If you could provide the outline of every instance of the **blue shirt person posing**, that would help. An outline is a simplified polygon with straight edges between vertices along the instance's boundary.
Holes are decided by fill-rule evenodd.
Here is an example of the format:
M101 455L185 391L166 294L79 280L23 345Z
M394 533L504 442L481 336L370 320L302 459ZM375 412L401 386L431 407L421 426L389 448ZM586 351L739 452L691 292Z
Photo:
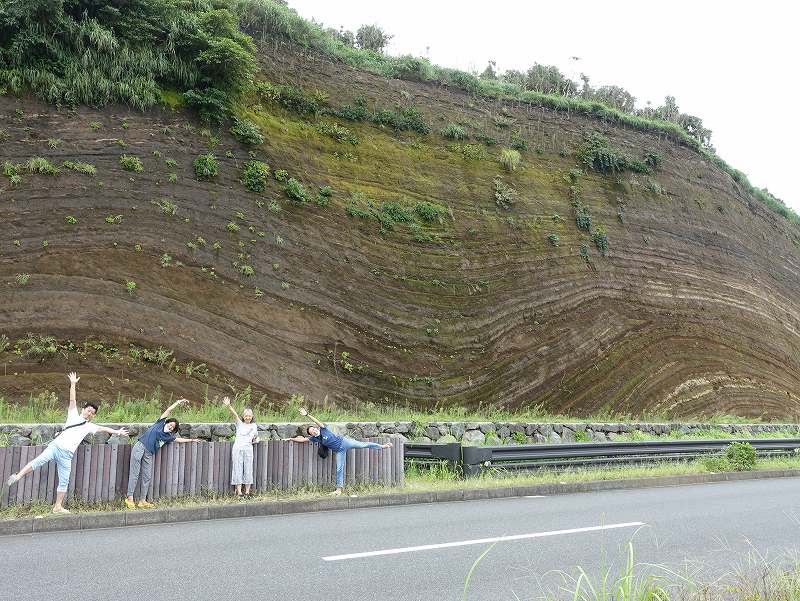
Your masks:
M132 448L126 500L124 505L131 510L136 507L143 508L150 508L155 505L147 501L148 490L152 479L153 461L155 453L164 445L174 442L199 442L199 439L182 438L177 436L179 422L174 418L169 417L171 411L180 405L189 404L188 399L180 399L168 407L156 422L140 435L136 443ZM141 473L142 481L142 495L137 506L134 501L134 494Z
M378 449L385 449L393 447L392 443L379 444L372 442L359 441L333 433L322 423L309 413L304 407L300 407L299 411L303 416L307 416L315 425L308 428L309 437L298 436L286 439L294 442L305 443L311 442L320 444L320 456L327 457L328 449L336 454L336 489L330 495L341 495L343 490L346 454L349 449L365 448Z

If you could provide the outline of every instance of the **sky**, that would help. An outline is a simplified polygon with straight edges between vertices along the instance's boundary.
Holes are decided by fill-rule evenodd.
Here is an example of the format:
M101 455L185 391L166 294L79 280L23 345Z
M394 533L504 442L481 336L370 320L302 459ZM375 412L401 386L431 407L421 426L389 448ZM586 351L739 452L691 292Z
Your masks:
M800 156L792 141L800 139L800 129L795 104L800 87L795 74L800 51L794 2L766 0L755 2L703 0L648 3L620 0L602 3L579 0L560 2L532 0L498 2L411 0L396 2L369 0L289 0L289 5L303 16L334 27L355 30L362 24L376 23L393 36L387 53L426 56L436 65L482 71L490 60L496 61L498 70L515 69L524 71L534 63L554 65L578 82L580 73L588 74L592 86L619 84L637 98L637 106L660 105L666 95L675 96L681 111L700 117L712 133L712 142L720 156L734 167L746 173L754 185L766 188L800 213L800 179L795 174Z

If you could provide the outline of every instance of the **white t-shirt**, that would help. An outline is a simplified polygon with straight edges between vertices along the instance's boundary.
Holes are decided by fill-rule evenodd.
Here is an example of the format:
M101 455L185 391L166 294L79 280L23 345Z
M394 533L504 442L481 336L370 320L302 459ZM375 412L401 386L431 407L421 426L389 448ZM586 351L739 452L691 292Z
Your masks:
M236 421L236 435L234 443L234 447L240 447L253 444L252 443L253 438L257 436L258 432L257 428L257 424L252 422L248 424L242 421Z
M90 422L86 422L85 424L73 427L64 431L54 439L54 444L64 450L74 453L85 437L89 434L95 434L98 430L98 426ZM76 408L68 410L67 419L63 427L65 427L85 421Z

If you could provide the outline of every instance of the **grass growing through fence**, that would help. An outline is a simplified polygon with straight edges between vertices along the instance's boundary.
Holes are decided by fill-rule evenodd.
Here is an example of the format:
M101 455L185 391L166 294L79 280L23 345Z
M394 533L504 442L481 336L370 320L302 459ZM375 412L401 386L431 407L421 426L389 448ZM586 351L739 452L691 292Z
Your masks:
M429 492L468 489L481 489L590 481L641 478L705 473L709 472L702 460L684 462L667 462L638 466L627 466L600 468L578 468L563 470L542 470L530 473L505 473L501 470L495 470L467 480L462 479L444 463L423 465L412 461L406 462L405 481L404 487L386 487L377 483L363 484L346 488L348 493L361 496L373 494ZM275 490L253 495L250 502L305 500L324 497L333 487L308 486L288 490ZM191 507L237 503L233 497L216 493L209 493L201 496L159 499L158 508ZM12 506L0 510L0 519L11 519L49 514L50 506L42 503L28 505ZM786 456L777 458L759 459L756 463L756 470L800 468L800 456ZM89 505L70 501L68 506L74 512L121 511L125 508L120 500Z
M408 492L416 492L522 486L576 482L643 478L707 473L711 473L702 459L686 461L668 461L650 464L595 468L573 468L553 470L542 469L535 472L506 472L499 468L487 471L474 478L462 479L444 463L425 464L409 461L406 465L406 482L404 490ZM800 468L800 456L789 455L780 457L757 459L755 470L771 470Z

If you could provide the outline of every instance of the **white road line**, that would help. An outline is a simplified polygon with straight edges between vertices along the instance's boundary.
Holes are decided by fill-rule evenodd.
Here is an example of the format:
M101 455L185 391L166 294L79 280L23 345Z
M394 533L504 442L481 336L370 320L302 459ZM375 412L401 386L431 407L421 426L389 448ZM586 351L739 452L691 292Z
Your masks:
M488 538L427 545L382 550L322 557L323 561L336 561L368 557L398 554L455 547L491 543L503 541L510 541L553 536L568 534L574 534L632 527L646 525L642 522L624 523L542 532Z
M526 495L525 498L545 498L545 495Z

